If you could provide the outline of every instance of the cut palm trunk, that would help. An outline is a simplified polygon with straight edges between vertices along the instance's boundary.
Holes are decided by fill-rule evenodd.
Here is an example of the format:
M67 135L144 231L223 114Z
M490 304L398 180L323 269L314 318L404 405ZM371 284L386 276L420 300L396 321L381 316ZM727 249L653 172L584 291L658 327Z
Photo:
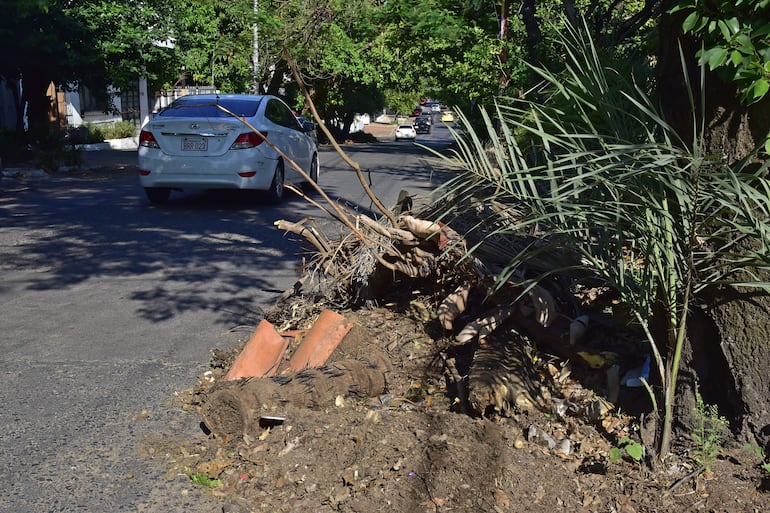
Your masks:
M519 411L530 411L536 409L550 412L550 406L540 384L540 379L533 366L529 350L529 341L515 331L509 331L505 337L498 336L488 339L488 343L479 347L476 351L470 368L468 382L468 400L471 411L481 415L492 413L507 416Z
M267 415L273 416L282 414L281 408L288 404L298 407L317 408L334 405L337 396L366 398L378 396L386 391L387 375L391 368L390 360L383 352L372 349L364 359L353 359L341 360L328 365L270 378L253 379L240 382L224 382L222 387L210 392L202 408L202 413L206 426L216 435L225 439L233 439L258 433L260 416Z

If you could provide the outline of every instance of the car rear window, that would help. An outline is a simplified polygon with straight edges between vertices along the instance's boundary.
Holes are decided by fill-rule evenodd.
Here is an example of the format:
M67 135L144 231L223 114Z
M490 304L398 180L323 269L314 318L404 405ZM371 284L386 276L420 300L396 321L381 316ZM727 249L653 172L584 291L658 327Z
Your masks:
M162 116L185 117L193 118L198 117L216 118L217 117L229 117L230 115L216 106L217 104L232 112L240 117L251 117L255 115L261 100L260 98L248 99L215 99L207 98L205 99L190 96L177 99L157 115Z

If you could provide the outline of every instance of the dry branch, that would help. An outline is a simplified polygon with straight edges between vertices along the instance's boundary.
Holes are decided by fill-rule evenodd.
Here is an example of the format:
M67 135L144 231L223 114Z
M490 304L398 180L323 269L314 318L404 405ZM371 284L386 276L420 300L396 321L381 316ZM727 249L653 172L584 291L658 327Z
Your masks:
M300 223L297 223L284 220L278 220L273 224L279 229L291 232L303 237L315 247L319 251L322 256L327 256L330 252L329 243L321 233L315 230L309 228Z

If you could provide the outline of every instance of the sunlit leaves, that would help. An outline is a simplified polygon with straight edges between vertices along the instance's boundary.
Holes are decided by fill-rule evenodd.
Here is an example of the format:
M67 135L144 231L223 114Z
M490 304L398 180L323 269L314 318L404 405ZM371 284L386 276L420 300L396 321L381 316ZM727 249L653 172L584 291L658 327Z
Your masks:
M65 12L69 17L88 29L92 37L88 44L100 54L106 68L105 72L110 82L120 87L128 85L140 75L144 75L154 82L176 76L178 62L173 57L173 52L169 44L173 38L171 24L173 7L163 0L147 0L137 5L111 0L79 0L69 2Z
M714 1L698 0L682 0L670 11L686 13L682 26L682 31L701 37L704 47L698 52L697 57L712 70L717 70L727 79L735 83L741 91L741 101L745 104L752 104L763 98L768 92L768 82L770 78L770 13L768 0L718 0Z

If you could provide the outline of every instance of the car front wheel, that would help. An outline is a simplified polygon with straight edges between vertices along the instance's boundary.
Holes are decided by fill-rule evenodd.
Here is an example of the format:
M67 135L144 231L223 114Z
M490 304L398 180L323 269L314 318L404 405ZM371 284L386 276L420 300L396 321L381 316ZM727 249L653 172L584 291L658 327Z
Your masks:
M273 203L279 203L283 199L284 191L284 170L282 161L278 161L270 187L267 192L269 201Z
M145 188L145 192L151 204L162 204L167 202L170 196L170 189L166 188L149 187Z

